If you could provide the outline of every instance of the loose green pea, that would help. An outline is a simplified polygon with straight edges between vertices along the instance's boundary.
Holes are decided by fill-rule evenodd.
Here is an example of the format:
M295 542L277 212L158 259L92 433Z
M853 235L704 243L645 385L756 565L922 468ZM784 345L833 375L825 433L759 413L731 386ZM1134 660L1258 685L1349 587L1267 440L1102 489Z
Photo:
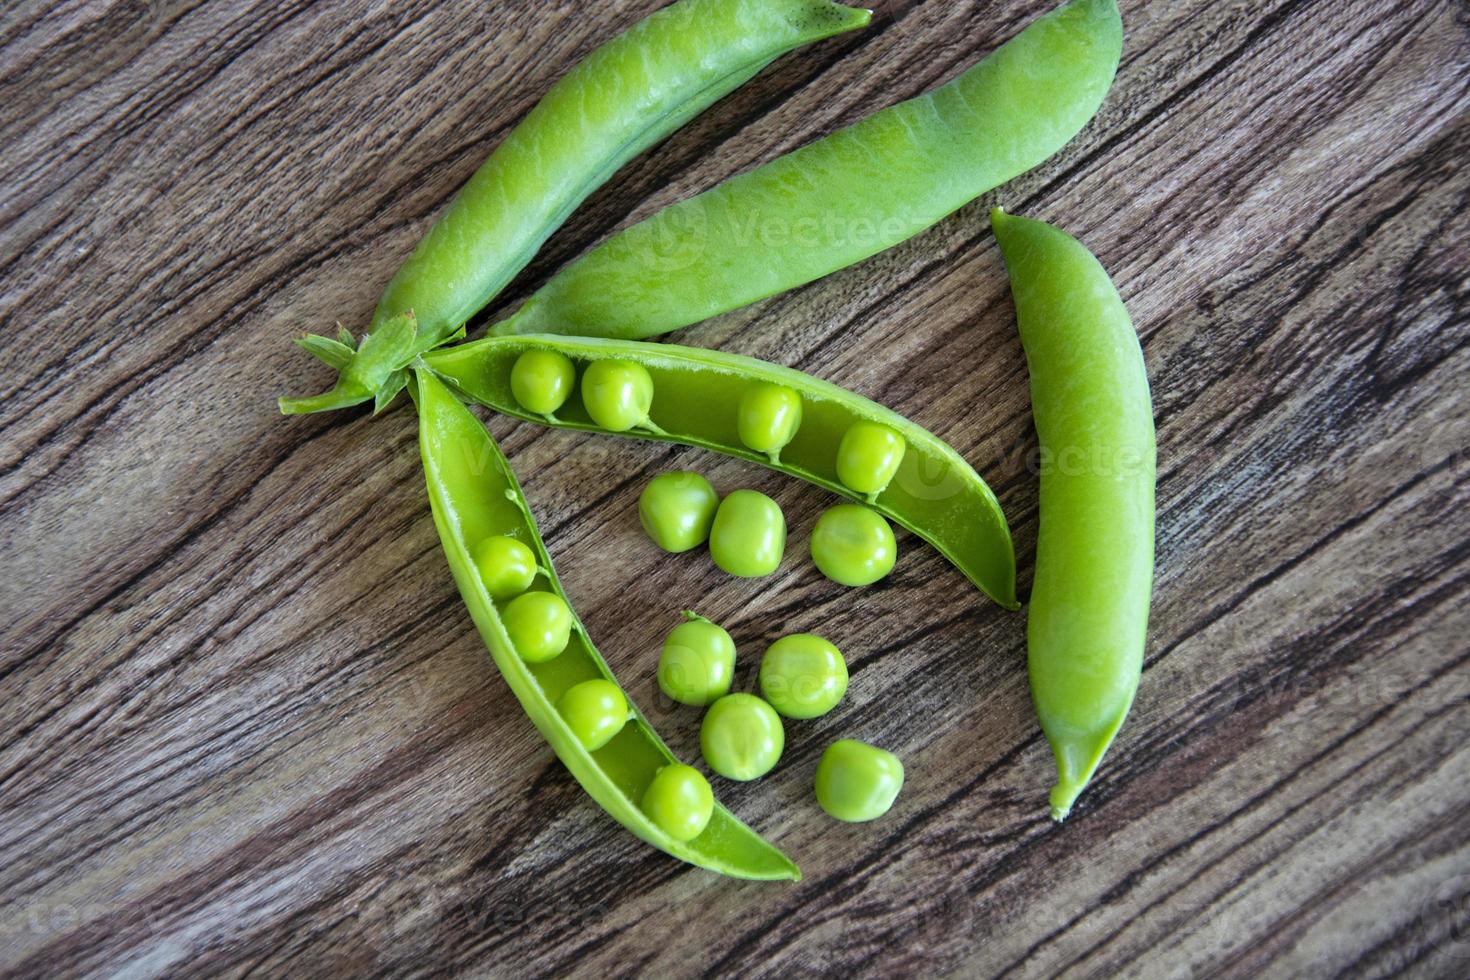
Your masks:
M595 424L608 431L621 432L640 426L648 427L650 410L653 394L653 382L647 370L636 362L619 359L593 361L584 372L581 387L583 404Z
M518 654L528 663L541 663L553 659L563 651L569 642L572 616L566 602L553 592L535 591L522 594L505 605L502 615L505 628Z
M475 550L474 559L482 581L493 599L502 600L517 596L526 591L532 584L538 569L535 553L525 544L509 536L493 536L483 540Z
M713 771L732 780L750 781L768 773L778 762L784 748L784 731L780 718L771 706L756 696L742 693L723 696L710 707L702 723L700 735L701 751L706 762Z
M710 620L695 618L674 628L664 642L657 669L657 678L661 691L674 701L684 704L701 706L709 704L728 693L732 683L736 651L734 642L727 631Z
M774 461L797 432L802 420L802 399L796 391L788 387L771 383L760 383L747 390L740 400L737 418L738 435L743 444L754 451L769 454Z
M516 401L529 412L545 416L549 416L560 408L571 395L575 381L575 369L570 359L560 352L547 350L530 350L520 355L513 365L511 373L511 388Z
M794 634L779 639L768 647L761 664L759 678L762 693L769 704L783 716L793 719L809 719L823 715L835 707L847 690L849 679L847 667L839 650L827 640L814 634Z
M815 794L822 809L836 819L849 822L863 822L873 820L887 813L902 788L904 773L901 761L890 752L856 740L845 739L835 742L826 749L819 763L815 778Z
M843 484L856 492L872 497L886 489L899 467L906 449L904 437L889 426L868 421L859 421L850 426L840 442L836 460L838 476Z
M728 495L720 504L715 516L709 539L710 552L717 566L729 574L739 577L760 577L775 571L783 557L786 538L786 523L779 505L766 495L752 490L736 490Z
M640 496L639 505L640 521L648 536L663 550L673 553L685 552L702 544L708 539L720 499L707 479L695 472L676 471L659 475L649 482Z
M629 716L628 703L622 691L613 683L604 679L591 679L577 684L568 689L557 702L557 709L577 739L587 751L596 751L612 740L623 727Z
M865 586L880 580L892 570L896 559L896 540L891 527L884 517L871 509L855 504L840 504L830 508L818 518L811 537L811 555L819 570L832 581L849 586Z
M662 830L676 840L684 842L694 839L706 828L712 815L714 802L711 788L705 777L697 770L687 765L675 763L658 770L643 797L642 808L646 815Z

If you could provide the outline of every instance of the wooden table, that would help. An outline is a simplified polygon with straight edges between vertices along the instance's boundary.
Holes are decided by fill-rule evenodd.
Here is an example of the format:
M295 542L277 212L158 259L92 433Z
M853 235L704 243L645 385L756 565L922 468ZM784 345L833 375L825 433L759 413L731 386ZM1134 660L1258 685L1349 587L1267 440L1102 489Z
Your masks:
M679 754L697 759L697 710L654 705L652 664L678 609L692 605L732 629L747 687L764 644L789 631L821 631L847 651L851 693L828 718L792 726L781 768L756 784L716 783L721 798L804 867L800 884L746 884L687 867L637 842L590 803L532 729L484 652L450 580L425 504L412 408L282 419L273 398L327 383L291 337L367 324L378 291L456 189L568 65L659 3L19 1L0 13L0 427L0 965L19 974L470 972L496 976L547 974L1384 975L1466 976L1470 968L1470 631L1467 579L1470 419L1470 18L1455 0L1125 1L1126 49L1117 83L1098 118L1058 157L878 259L683 333L682 340L792 364L892 405L952 441L993 484L1014 526L1023 586L1030 581L1038 508L1027 381L1006 281L986 216L991 204L1061 223L1093 246L1119 283L1145 344L1160 435L1158 567L1146 673L1130 722L1071 821L1055 826L1043 806L1053 767L1027 698L1023 616L1003 613L911 535L890 581L858 593L825 582L805 558L808 529L829 495L759 469L697 452L494 421L592 635ZM881 0L871 29L787 57L596 192L489 312L501 317L551 272L620 225L952 76L1049 6L1039 0L957 3ZM782 572L753 584L719 574L705 556L658 554L638 531L634 501L651 474L682 466L775 494L795 530ZM822 747L842 735L890 746L909 767L904 795L881 823L840 826L817 810L810 783Z

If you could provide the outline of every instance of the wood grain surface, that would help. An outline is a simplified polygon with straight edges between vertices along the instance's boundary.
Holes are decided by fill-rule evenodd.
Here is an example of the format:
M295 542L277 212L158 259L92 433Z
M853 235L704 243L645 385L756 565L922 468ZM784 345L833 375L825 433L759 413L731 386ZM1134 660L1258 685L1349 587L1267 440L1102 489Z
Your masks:
M696 759L698 711L659 703L652 680L657 645L681 607L694 606L732 629L746 687L764 644L787 631L821 631L849 655L852 690L836 712L790 728L786 758L768 779L715 791L803 866L800 884L746 884L687 867L637 842L591 804L536 734L488 659L456 594L429 518L410 408L283 419L273 398L324 387L328 374L289 343L294 334L367 325L378 291L457 188L569 64L660 4L447 0L11 0L0 14L0 967L13 975L470 973L482 975L1470 976L1470 491L1470 15L1462 0L1125 0L1126 47L1118 81L1097 119L1059 156L896 249L820 282L682 332L679 339L791 364L881 400L950 439L994 486L1014 527L1023 589L1030 580L1037 519L1036 448L1009 290L986 216L991 204L1060 223L1092 246L1116 278L1145 344L1160 437L1158 567L1146 671L1133 716L1071 820L1054 826L1044 807L1053 767L1027 697L1023 616L1003 613L911 535L888 582L861 592L826 583L806 559L807 533L828 495L772 473L698 452L493 420L593 637L678 753ZM872 28L792 54L624 171L587 202L489 312L500 317L568 259L637 217L952 76L1048 7L1044 0L878 0ZM680 465L775 495L795 531L782 571L757 583L727 578L701 554L658 554L638 530L634 501L649 476ZM877 741L905 759L909 783L887 819L854 827L827 820L810 795L817 756L840 735Z

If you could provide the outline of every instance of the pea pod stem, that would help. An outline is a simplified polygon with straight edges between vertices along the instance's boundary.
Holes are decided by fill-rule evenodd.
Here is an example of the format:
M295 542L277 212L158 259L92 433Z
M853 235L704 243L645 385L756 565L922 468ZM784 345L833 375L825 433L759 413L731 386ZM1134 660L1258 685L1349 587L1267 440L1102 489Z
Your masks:
M1059 779L1049 798L1053 819L1064 819L1098 767L1126 718L1140 680L1150 598L1154 551L1156 446L1149 386L1139 340L1120 296L1099 261L1076 239L1045 223L1008 215L996 209L993 224L1010 277L1031 383L1032 403L1042 454L1036 571L1028 616L1028 671L1039 720L1056 758Z
M799 880L798 868L787 857L717 803L706 830L688 842L677 840L659 828L638 805L657 771L677 761L630 698L630 721L610 742L593 752L585 749L555 706L563 694L579 682L596 679L617 683L576 615L567 648L550 660L532 665L517 654L494 600L490 596L472 558L473 542L499 535L511 536L532 547L545 574L545 589L566 598L508 462L485 427L430 371L416 370L414 392L420 420L420 444L432 513L449 566L473 619L502 675L530 718L577 781L607 813L644 841L682 860L732 877L770 880Z
M864 502L932 544L986 594L1005 607L1016 609L1014 551L1004 514L992 491L961 455L941 439L906 418L859 395L795 370L747 357L699 348L608 339L532 335L489 338L425 354L423 363L469 399L508 415L545 425L543 416L525 411L516 400L508 381L516 359L530 350L549 350L565 355L582 370L597 360L626 360L643 366L652 378L654 392L649 413L659 431L631 431L616 433L701 447L754 462L816 484L852 500ZM846 487L836 473L835 453L845 432L857 422L875 422L901 433L908 447L893 479L871 499ZM778 461L741 444L735 410L746 390L761 384L782 385L801 394L804 419ZM557 428L603 433L574 394L557 412Z
M1122 26L1115 0L1073 0L1035 22L957 78L924 95L892 107L666 209L610 238L556 275L508 319L492 328L492 334L552 333L641 339L670 331L820 278L913 236L985 192L1038 165L1061 149L1094 116L1113 80L1121 52Z
M823 0L680 0L646 18L594 51L557 82L462 188L386 287L368 331L369 338L409 310L416 315L415 349L381 373L403 369L418 352L444 343L504 287L583 200L620 168L754 76L775 58L797 47L868 24L871 12ZM282 411L292 413L340 408L374 399L385 378L348 367L356 351L332 348L330 338L313 338L314 352L336 361L343 378L326 397L282 400Z

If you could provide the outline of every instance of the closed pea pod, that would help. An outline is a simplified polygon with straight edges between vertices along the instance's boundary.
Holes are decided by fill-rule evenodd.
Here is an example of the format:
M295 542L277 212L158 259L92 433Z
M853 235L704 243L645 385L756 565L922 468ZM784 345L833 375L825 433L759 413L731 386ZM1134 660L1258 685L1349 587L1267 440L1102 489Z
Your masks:
M510 390L509 375L516 358L529 349L561 351L580 365L611 359L636 362L648 371L658 395L649 412L658 430L638 429L622 434L700 447L756 463L815 484L851 500L869 503L873 510L933 545L985 593L1008 608L1016 608L1014 552L1005 518L995 495L963 457L937 436L895 412L833 384L789 368L743 356L673 344L542 335L495 337L425 354L423 361L467 398L505 414L554 427L607 433L574 398L551 420L523 409ZM777 458L749 447L741 438L738 408L743 397L757 385L788 389L800 395L802 420ZM893 452L899 440L885 439L888 461L897 456L897 468L877 494L855 491L839 476L837 447L859 422L899 434L903 455ZM885 466L868 466L866 476L881 483Z
M429 372L417 371L415 396L420 418L420 441L434 522L455 581L497 667L529 717L577 781L609 815L641 839L682 860L730 876L759 879L796 879L800 876L793 862L715 802L705 832L685 841L664 828L641 805L659 772L678 762L631 700L625 725L594 754L584 746L556 705L576 684L597 678L615 684L611 671L580 626L573 626L564 652L544 663L530 663L517 654L501 616L474 564L470 543L494 536L513 536L531 545L549 588L560 597L562 589L511 469L485 427Z
M1028 667L1033 698L1042 727L1055 754L1059 776L1050 798L1052 817L1063 820L1097 768L1128 713L1140 679L1152 580L1154 535L1155 440L1148 380L1138 338L1121 298L1101 264L1074 238L1044 223L1007 215L997 209L992 220L1009 273L1031 382L1032 405L1043 454L1035 578L1028 617Z
M607 240L554 276L512 317L493 328L494 333L560 333L641 339L673 330L819 278L911 237L985 192L1038 165L1062 148L1094 116L1113 80L1121 52L1122 27L1115 0L1073 0L1035 22L957 78L921 96L886 109L658 213ZM779 239L750 232L776 219L790 234Z
M737 490L728 495L720 504L710 534L710 553L717 566L729 574L739 577L759 577L775 572L783 556L786 537L786 524L779 505L769 497L754 490Z
M780 451L792 440L801 423L802 403L799 393L787 386L762 382L752 386L742 395L738 407L738 431L741 442L752 451L766 454L773 462L779 462Z
M336 387L321 396L281 400L281 410L290 413L331 410L378 398L380 407L407 383L403 370L417 354L449 339L526 265L545 240L589 194L620 168L758 73L776 57L799 46L867 24L871 14L823 0L681 0L653 14L591 53L556 82L457 194L386 287L362 345L354 350L350 339L308 338L305 347L341 371Z

